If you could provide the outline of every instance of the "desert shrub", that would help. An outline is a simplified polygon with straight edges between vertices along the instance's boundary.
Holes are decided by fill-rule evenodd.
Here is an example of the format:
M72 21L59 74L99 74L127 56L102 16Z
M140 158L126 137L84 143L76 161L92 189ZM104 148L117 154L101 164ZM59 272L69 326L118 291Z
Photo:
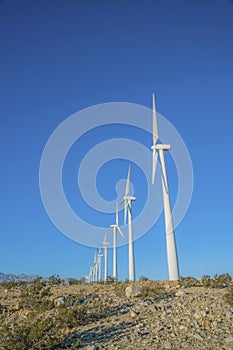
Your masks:
M87 311L86 307L82 306L78 307L70 308L60 308L59 311L56 316L56 325L61 327L61 328L65 326L69 329L71 329L80 325L80 324L88 319L87 315Z
M211 276L209 275L203 275L201 281L203 286L208 287L210 287L211 283Z
M17 349L24 350L31 350L54 349L61 344L64 336L61 332L59 325L57 325L55 320L51 317L35 318L31 317L24 320L20 320L22 322L14 321L9 324L6 323L0 326L0 348L4 350L13 350Z
M69 278L68 281L69 285L79 285L83 283L83 280L81 280L73 278Z
M148 281L149 279L145 276L141 276L139 279L139 281Z
M189 276L185 277L180 277L180 280L179 281L181 286L189 288L190 287L195 287L200 285L200 282L196 278Z
M222 288L226 287L230 285L231 281L232 280L230 275L227 273L222 274L218 275L219 274L214 275L213 279L212 280L212 285L213 287Z
M112 284L117 282L115 278L110 276L107 276L107 280L106 283L108 284Z
M19 299L19 307L25 309L38 310L40 311L49 309L53 306L52 302L49 298L51 295L49 286L39 278L37 278L32 282L23 286L21 292Z
M71 348L71 343L66 341L77 331L77 327L84 322L86 323L96 315L91 314L87 314L87 308L82 305L80 306L71 308L69 307L63 307L55 309L52 311L38 312L37 306L25 319L20 318L11 320L11 323L1 320L0 329L0 350L14 350L18 349L23 350L47 350Z
M153 299L158 297L164 294L165 290L163 285L155 281L151 282L147 281L146 283L142 285L143 289L142 290L142 294L141 299L147 299L145 298Z
M224 299L232 308L233 306L233 286L230 286L228 290L224 297Z
M203 286L214 288L224 288L230 285L232 281L232 280L231 276L227 273L222 273L224 274L215 274L212 279L209 275L204 275L201 280Z
M60 285L64 282L63 281L59 276L60 275L53 275L48 278L48 284L51 286L55 286Z
M117 282L119 283L115 283L113 286L113 289L116 296L119 297L124 297L125 295L125 291L126 287L130 284L127 282L121 282L123 283Z
M26 282L24 281L19 281L11 280L13 281L3 282L1 283L0 286L5 289L14 289L22 286L26 284Z

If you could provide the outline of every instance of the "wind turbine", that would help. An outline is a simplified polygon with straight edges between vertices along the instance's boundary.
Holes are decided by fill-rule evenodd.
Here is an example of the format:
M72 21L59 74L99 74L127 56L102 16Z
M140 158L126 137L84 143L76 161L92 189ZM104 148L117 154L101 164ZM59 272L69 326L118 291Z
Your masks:
M131 202L136 200L136 198L132 196L129 195L130 185L130 165L128 169L128 174L126 183L125 194L123 198L122 203L124 202L124 222L126 225L126 219L128 215L128 234L129 260L129 280L131 281L135 281L135 267L134 256L133 235L132 214L132 204Z
M98 282L98 263L96 251L95 250L94 259L94 282Z
M118 219L118 203L116 203L116 220L115 224L110 225L111 228L113 228L113 277L117 282L117 253L116 249L117 245L117 234L119 232L123 238L124 236L119 226Z
M153 111L153 146L150 148L153 150L152 161L152 184L154 184L158 155L159 154L161 165L161 174L163 197L164 205L165 225L166 235L167 257L168 266L169 280L179 280L179 270L178 263L176 246L174 230L171 209L170 205L169 190L166 169L165 161L164 156L164 151L169 151L171 148L170 144L157 144L158 138L158 131L156 113L155 94L152 95Z
M106 230L103 243L102 244L104 248L103 247L104 251L104 264L105 262L104 269L104 279L105 283L107 281L108 273L108 247L110 243L108 242L107 241L108 230Z
M100 248L98 250L98 272L99 270L98 281L101 282L102 280L102 259L103 255Z
M90 283L94 282L94 270L93 266L91 266L90 271Z

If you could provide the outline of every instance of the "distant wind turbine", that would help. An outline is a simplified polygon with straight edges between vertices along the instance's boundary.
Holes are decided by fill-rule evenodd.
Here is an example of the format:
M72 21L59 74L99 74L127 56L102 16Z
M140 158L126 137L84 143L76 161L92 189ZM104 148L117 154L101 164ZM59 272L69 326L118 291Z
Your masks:
M98 280L98 264L97 253L95 250L94 259L94 282L97 282Z
M98 250L98 272L99 270L98 281L101 282L102 280L102 259L103 255L100 248Z
M102 244L104 248L103 247L104 251L104 280L106 283L108 276L108 247L110 243L108 242L107 241L108 230L106 230L103 243Z
M94 270L93 266L91 266L90 271L90 283L94 282Z
M152 159L152 184L154 184L158 155L159 153L161 164L161 173L163 196L164 206L165 224L166 236L167 254L168 270L169 276L169 280L179 280L179 272L177 254L175 238L172 216L170 204L169 191L166 169L165 161L164 156L164 151L169 151L171 148L170 144L157 144L158 138L158 133L156 113L155 94L152 95L153 111L153 146L150 148L153 150Z
M124 236L119 226L118 219L118 203L116 203L116 220L115 224L110 225L111 228L113 228L113 278L117 281L118 276L117 275L117 249L116 251L117 245L117 234L119 232L123 238Z
M130 166L129 166L127 179L126 183L125 194L123 198L122 203L124 202L124 222L126 225L126 220L128 216L128 239L129 259L129 280L131 281L135 281L135 268L134 255L133 234L132 213L132 204L131 202L136 200L136 198L132 196L129 195L130 185Z

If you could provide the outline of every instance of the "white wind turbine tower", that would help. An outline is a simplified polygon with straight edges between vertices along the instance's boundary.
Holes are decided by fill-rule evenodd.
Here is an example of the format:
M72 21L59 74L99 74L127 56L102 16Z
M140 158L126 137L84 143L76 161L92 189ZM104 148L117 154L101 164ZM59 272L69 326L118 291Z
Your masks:
M126 183L125 194L123 198L122 203L124 202L124 222L126 225L126 219L128 215L128 234L129 264L129 280L131 281L135 281L135 269L134 254L133 235L132 214L132 204L131 202L136 200L136 198L134 197L129 195L130 185L130 166L129 166L127 179Z
M97 282L98 280L98 263L96 251L95 250L94 259L94 282Z
M93 266L91 266L90 271L90 282L92 283L94 280L94 270Z
M110 243L108 241L107 243L107 238L108 230L106 230L103 243L102 243L104 251L104 279L105 283L107 281L108 273L108 247Z
M102 259L103 255L100 248L98 250L98 272L99 270L98 281L101 282L102 280Z
M118 203L116 203L116 223L112 225L109 226L112 228L113 228L113 277L117 282L117 250L116 252L117 244L117 234L119 232L123 238L124 236L119 226L118 219Z
M157 162L159 153L161 164L161 174L163 197L164 205L165 225L166 235L167 257L168 266L169 280L179 280L179 272L177 254L175 238L171 209L170 205L169 190L166 169L165 161L164 156L164 151L169 151L172 147L168 144L157 144L158 138L158 133L156 113L155 98L155 94L152 95L153 109L153 146L150 148L153 150L152 163L152 184L154 184L155 175Z

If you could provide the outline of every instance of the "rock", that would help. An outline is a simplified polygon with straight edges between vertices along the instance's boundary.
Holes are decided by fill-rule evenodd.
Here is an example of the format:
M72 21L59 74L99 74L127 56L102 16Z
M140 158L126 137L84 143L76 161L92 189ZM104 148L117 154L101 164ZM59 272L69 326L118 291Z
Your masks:
M3 307L1 303L0 305L0 314L4 313L3 312Z
M176 293L175 295L178 297L182 297L182 296L186 295L186 292L183 290L179 289Z
M201 334L195 333L194 332L193 337L198 340L203 340L203 338L199 335Z
M182 330L186 330L188 328L183 325L180 325L179 329Z
M226 342L228 343L232 343L233 341L233 333L231 334L226 338Z
M127 298L136 297L138 297L142 295L142 287L135 285L131 284L133 285L129 285L125 290L125 291Z
M200 319L206 316L206 311L202 310L199 310L195 312L193 316L196 320Z
M200 313L201 316L204 317L207 315L206 311L205 310L201 310Z
M171 349L172 347L171 343L167 341L164 343L164 348L167 349Z
M152 304L153 303L149 300L144 300L146 301L141 301L140 305L143 306L148 306Z
M206 327L210 327L211 326L211 322L209 320L205 320L203 324L205 328Z
M58 296L60 297L57 297L53 300L55 308L56 307L58 307L65 304L66 300L67 299L63 296Z
M185 341L183 341L180 345L180 349L185 349L190 350L190 343L189 343Z
M132 310L130 313L131 318L132 317L136 317L138 314L138 313Z
M14 308L16 310L20 310L20 305L21 304L17 303Z

